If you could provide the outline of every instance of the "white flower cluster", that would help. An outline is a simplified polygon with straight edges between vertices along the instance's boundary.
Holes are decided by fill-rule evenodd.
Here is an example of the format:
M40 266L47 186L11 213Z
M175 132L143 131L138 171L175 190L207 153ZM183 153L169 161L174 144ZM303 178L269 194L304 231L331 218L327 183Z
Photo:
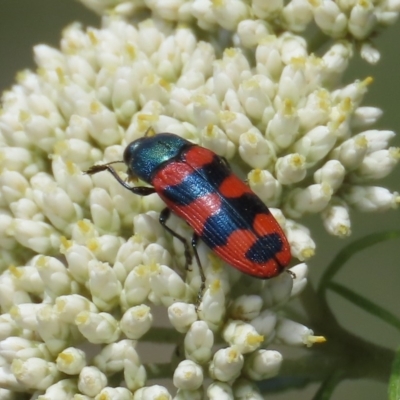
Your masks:
M327 231L337 236L350 235L349 207L365 211L381 211L398 206L400 195L368 183L389 174L399 159L399 150L387 146L394 133L371 128L382 112L377 108L359 107L370 79L339 87L338 82L353 52L347 42L335 43L322 58L308 54L305 40L289 32L275 37L259 20L243 24L236 34L241 42L254 46L254 66L238 48L226 49L219 59L212 44L198 41L189 26L175 28L149 20L132 25L114 16L104 20L104 28L83 30L77 23L64 31L60 52L42 44L34 49L38 72L21 72L18 84L4 94L0 124L0 398L11 399L16 391L37 392L37 399L172 399L165 387L145 385L155 368L146 369L136 350L137 341L153 329L154 305L167 308L171 327L184 335L180 363L169 375L178 391L174 399L202 398L204 378L212 378L206 394L210 399L255 398L262 396L253 382L277 375L283 355L266 347L270 342L309 346L323 340L306 327L282 317L277 311L306 286L307 266L301 263L291 268L292 274L283 274L267 282L249 278L224 265L200 242L199 251L206 278L206 289L199 305L195 307L200 281L196 262L186 271L183 245L164 231L157 219L163 204L156 194L141 198L124 189L109 173L90 176L81 173L97 162L120 160L124 147L151 127L157 132L172 132L198 143L239 164L252 189L266 202L286 233L293 256L302 262L314 254L315 244L308 229L295 220L307 213L320 213ZM169 226L184 237L191 237L185 222L172 217ZM215 351L215 333L221 333L225 345ZM116 376L120 377L121 387L111 388ZM178 12L185 2L176 1ZM243 3L235 0L230 10ZM98 351L92 360L88 354Z
M284 30L298 33L306 30L313 21L323 34L335 39L343 39L351 37L360 42L361 56L370 63L376 63L380 58L379 50L369 40L379 28L393 24L398 18L400 10L400 0L375 1L371 0L292 0L288 1L278 0L178 0L171 1L158 0L80 0L86 5L100 14L111 12L125 16L132 16L141 11L150 9L154 17L169 21L189 23L195 22L200 28L210 32L220 28L236 32L240 36L243 31L251 29L256 38L260 39L267 34L272 34L277 30ZM255 43L243 40L241 44L246 47L254 47Z

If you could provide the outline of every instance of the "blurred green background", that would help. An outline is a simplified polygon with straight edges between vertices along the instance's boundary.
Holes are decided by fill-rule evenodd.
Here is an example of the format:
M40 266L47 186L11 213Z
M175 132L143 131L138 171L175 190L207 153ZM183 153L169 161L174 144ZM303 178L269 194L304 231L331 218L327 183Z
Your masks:
M62 29L74 21L80 21L86 26L100 26L99 18L76 1L72 0L0 0L0 91L10 88L18 71L28 68L34 69L32 46L43 43L58 47ZM351 260L337 277L337 281L353 289L400 317L400 240L393 240L368 249ZM345 77L345 83L371 76L375 79L370 88L363 105L380 107L385 113L376 127L400 132L400 22L382 32L374 41L381 52L381 61L374 67L356 57ZM317 255L310 261L311 281L317 282L323 270L338 251L353 240L369 233L400 228L400 211L396 210L381 214L352 214L353 234L350 239L342 240L331 237L324 231L319 216L309 217L304 221L311 228L317 245ZM335 295L331 293L329 300L339 320L347 329L383 346L394 349L400 345L398 332ZM369 399L377 400L387 398L385 384L360 380L342 383L335 392L334 399L350 399L354 400ZM300 393L295 391L275 396L267 396L271 399L310 399L317 388L313 385ZM392 175L376 184L400 191L400 167ZM400 135L390 145L400 147Z

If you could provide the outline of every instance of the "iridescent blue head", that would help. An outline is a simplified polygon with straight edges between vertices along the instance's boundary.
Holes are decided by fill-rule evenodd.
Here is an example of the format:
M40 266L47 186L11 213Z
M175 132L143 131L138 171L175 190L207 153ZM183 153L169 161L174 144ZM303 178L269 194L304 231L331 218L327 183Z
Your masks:
M151 184L151 181L154 174L163 164L178 156L184 146L191 145L190 142L174 134L168 133L161 133L154 136L140 138L130 143L125 149L123 157L124 161L128 167L128 174L135 176L146 182Z

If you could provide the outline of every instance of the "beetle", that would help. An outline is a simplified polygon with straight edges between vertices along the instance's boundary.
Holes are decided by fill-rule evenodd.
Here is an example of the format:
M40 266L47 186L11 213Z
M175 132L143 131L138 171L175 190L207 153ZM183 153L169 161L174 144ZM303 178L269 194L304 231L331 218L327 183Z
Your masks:
M165 229L182 242L185 249L186 269L191 261L190 247L186 239L171 229L166 224L171 212L184 219L194 231L191 244L200 271L202 282L201 293L205 286L205 278L196 247L199 238L224 261L246 274L263 279L275 277L282 272L289 263L291 258L290 248L284 232L267 207L249 187L233 173L227 161L210 150L192 143L176 134L168 133L155 134L151 135L148 134L130 143L125 149L122 161L116 161L106 164L93 166L85 173L92 174L107 170L116 178L119 183L134 194L145 196L156 192L166 204L166 208L160 213L159 221ZM153 187L131 186L119 176L116 170L110 164L123 161L127 166L127 173L129 178L142 180Z

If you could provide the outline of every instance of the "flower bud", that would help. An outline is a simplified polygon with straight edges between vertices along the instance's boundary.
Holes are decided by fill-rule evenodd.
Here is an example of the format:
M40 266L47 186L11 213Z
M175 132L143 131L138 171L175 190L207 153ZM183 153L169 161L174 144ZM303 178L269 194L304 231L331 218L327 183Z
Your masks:
M75 323L82 334L88 341L95 344L110 343L117 340L120 334L120 329L118 323L110 314L104 313L95 313L87 311L82 311L75 317Z
M104 387L98 394L95 398L95 400L132 400L133 398L132 392L128 389L123 387Z
M213 333L209 328L206 322L202 321L195 321L191 326L185 336L184 343L185 353L185 357L199 364L203 364L209 361L212 355L212 347L214 343L214 337Z
M129 308L129 307L141 304L146 300L149 294L151 289L150 284L150 276L152 272L150 268L143 265L139 265L134 268L128 275L124 283L124 287L121 293L121 302L125 309Z
M44 222L19 219L15 218L12 223L9 230L9 234L13 236L21 245L34 251L40 254L48 254L53 252L59 248L60 240L59 233L50 225Z
M208 386L207 391L207 395L210 400L234 400L234 398L231 386L227 383L216 381L215 381L210 385Z
M251 188L260 198L263 202L271 206L276 206L279 202L282 191L282 185L269 171L265 170L253 169L248 175L248 182Z
M379 120L383 113L382 109L375 107L369 107L359 107L355 110L353 114L351 123L354 130L362 129L370 126L374 124ZM368 145L370 145L370 140L367 134L363 135L368 139ZM381 131L382 135L385 132L389 132L394 133L390 131Z
M137 342L133 340L124 339L117 342L114 342L103 347L99 353L95 356L93 360L93 364L104 373L107 375L112 375L123 370L125 361L127 354L134 360L140 362L139 358L136 352L135 347Z
M286 235L290 245L291 251L292 256L302 261L306 260L314 255L316 246L314 242L311 237L310 232L307 228L291 220L287 220L286 229Z
M326 209L321 213L322 220L325 228L327 232L335 236L342 237L348 237L351 233L351 223L350 219L349 210L347 204L339 199L335 199L332 203L328 205Z
M59 371L69 375L75 375L79 374L83 367L85 367L87 362L86 360L86 356L85 352L79 349L73 347L69 347L64 349L63 351L58 354L56 361L57 368Z
M143 304L142 305L130 308L124 314L121 319L120 324L121 331L130 339L138 339L144 335L151 327L153 319L150 307Z
M85 366L81 371L79 375L78 382L78 388L80 392L88 396L95 397L107 384L107 377L100 371L96 367L92 366Z
M134 395L133 400L156 400L160 399L167 400L172 400L172 396L169 393L167 389L162 386L158 385L152 385L154 386L143 387L137 390Z
M277 351L271 350L259 349L249 355L249 356L246 360L243 370L244 374L250 379L253 380L258 381L271 378L277 375L281 366L283 359L282 355Z
M269 141L265 140L259 131L255 128L251 128L251 129L241 135L239 141L239 153L244 161L253 168L257 168L261 169L265 168L270 165L273 160L275 153L272 145Z
M131 391L135 391L144 386L147 378L145 369L141 362L137 353L135 349L131 345L129 348L128 346L124 355L124 378L127 386ZM134 398L136 398L136 392ZM150 398L152 398L150 394L149 392Z
M385 211L391 208L397 208L400 203L400 195L396 192L391 193L388 189L382 187L370 186L353 186L347 185L344 189L342 195L345 201L351 206L360 211L367 212L378 212Z
M377 23L377 18L375 14L375 8L372 2L368 1L363 1L361 2L356 2L352 8L350 13L350 17L348 23L348 27L349 31L356 39L361 40L365 39L371 32L374 28Z
M37 324L37 332L45 343L50 352L54 355L58 354L63 349L67 346L71 336L71 327L67 323L60 321L59 314L54 306L47 304L45 306L38 310L36 314Z
M21 386L25 389L36 390L45 390L56 381L60 378L60 374L56 367L56 364L51 362L46 361L40 358L32 357L24 361L20 359L14 359L11 365L11 369Z
M284 156L278 159L275 165L277 179L281 185L290 185L302 181L305 177L307 172L306 167L306 158L300 154L295 153Z
M197 364L190 360L185 360L180 362L174 372L173 379L173 385L179 389L188 390L197 390L202 385L203 381L203 371L201 367Z
M280 318L277 325L276 334L276 342L292 346L301 346L305 345L310 348L314 343L322 343L327 340L322 336L314 336L313 331L305 326L293 321L284 318Z
M213 124L208 124L201 132L201 145L211 150L220 156L222 156L228 159L232 158L235 152L235 145L228 139L226 135L218 126Z
M160 303L167 307L168 307L176 301L189 302L193 297L193 292L189 285L185 283L179 275L173 270L167 266L163 265L154 266L153 273L150 277L150 284L152 292L150 295L153 302L160 304Z
M93 303L101 310L107 311L112 309L117 305L122 288L121 284L118 280L115 271L106 263L102 263L96 260L91 260L88 264L90 275L88 284L92 297Z
M86 298L77 294L73 294L71 295L61 296L57 298L56 297L55 306L60 317L60 320L69 323L74 323L77 315L82 311L97 312L96 306Z
M327 206L331 198L333 192L332 189L328 183L323 182L322 184L314 184L309 186L304 189L295 189L290 192L284 206L285 213L289 216L297 219L307 213L319 213Z
M365 182L365 181L381 179L385 177L390 174L400 160L400 148L390 147L389 149L385 149L372 152L366 155L356 170L351 173L350 177L351 181L356 182Z
M219 381L226 382L236 379L240 375L244 360L243 356L235 346L234 346L218 350L214 355L213 359L210 364L209 371L211 378Z
M256 400L263 400L264 398L261 393L256 384L253 383L253 382L243 378L240 378L235 381L233 387L235 399L240 400L245 400L249 399Z
M307 283L308 268L306 263L302 263L298 264L288 270L293 273L295 276L293 279L293 285L292 290L290 296L292 297L296 296L303 291Z
M253 351L259 347L265 338L258 333L253 326L242 321L238 321L230 320L225 325L222 335L225 341L227 341L230 345L235 347L241 354L245 354Z
M259 42L265 37L269 34L270 30L266 22L260 19L257 20L247 19L242 21L238 24L237 31L238 37L240 40L241 45L248 48L252 48L256 47Z
M305 30L307 26L311 21L313 16L312 14L311 3L305 0L293 0L284 7L282 14L284 23L288 27L290 31L297 32L301 32Z
M243 295L238 297L230 304L229 311L230 316L232 319L243 320L249 320L253 319L259 315L261 309L263 304L261 297L257 295Z
M345 14L341 12L340 7L336 3L329 1L319 1L310 4L314 7L313 8L314 18L317 25L325 34L334 38L339 38L344 36L346 32L348 23L347 18Z
M294 151L302 155L306 158L307 167L313 166L316 163L324 158L334 146L336 142L336 138L333 132L331 132L327 126L317 126L308 132L300 139L295 143L293 147Z
M276 313L270 310L263 310L257 317L250 321L250 323L255 329L259 334L263 336L265 341L270 342L273 338L275 334L274 330L276 325L277 319Z
M173 326L178 332L182 333L186 333L197 319L197 315L196 310L194 305L181 302L177 302L168 307L168 314L169 320Z
M120 219L117 211L114 206L113 202L110 196L107 191L101 188L93 188L90 193L90 208L92 220L96 227L100 232L118 232L120 228Z
M345 168L339 161L335 160L331 160L326 162L323 166L314 173L314 179L315 183L320 184L324 183L329 185L333 191L337 191L343 182L346 172Z
M212 331L216 331L220 326L224 319L225 312L225 296L220 280L217 279L211 283L204 293L200 305L198 309L198 313L201 320L204 320Z

